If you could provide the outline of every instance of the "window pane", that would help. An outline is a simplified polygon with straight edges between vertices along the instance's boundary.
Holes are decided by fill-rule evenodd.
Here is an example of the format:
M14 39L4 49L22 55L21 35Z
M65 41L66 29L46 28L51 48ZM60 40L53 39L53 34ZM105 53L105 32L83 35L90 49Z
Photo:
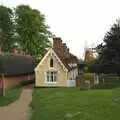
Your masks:
M57 72L47 72L47 82L56 82L57 80Z
M47 83L49 80L49 78L47 74Z
M54 72L51 72L51 82L54 82L53 77Z
M53 59L50 59L50 67L53 67Z
M49 82L49 72L47 72L47 82Z
M57 76L57 72L54 72L54 82L56 82Z

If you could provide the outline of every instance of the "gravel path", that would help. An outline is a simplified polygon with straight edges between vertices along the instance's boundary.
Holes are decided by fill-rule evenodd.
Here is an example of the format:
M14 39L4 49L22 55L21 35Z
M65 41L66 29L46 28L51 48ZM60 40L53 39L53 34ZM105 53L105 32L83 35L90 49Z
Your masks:
M32 99L32 97L33 85L29 85L29 86L24 87L21 94L20 98L15 102L9 105L4 107L0 107L0 120L29 120L30 114L30 109L29 104L31 103Z

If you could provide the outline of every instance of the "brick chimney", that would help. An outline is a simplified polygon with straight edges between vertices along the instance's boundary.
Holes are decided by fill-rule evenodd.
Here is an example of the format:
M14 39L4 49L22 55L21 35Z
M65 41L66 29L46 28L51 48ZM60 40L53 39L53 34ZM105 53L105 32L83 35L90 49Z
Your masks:
M67 48L67 52L69 53L69 48Z
M57 38L53 38L53 48L56 53L61 57L64 58L69 57L69 49L67 48L66 43L62 43L62 41L60 37L55 37Z
M66 43L63 43L63 47L65 55L65 57L70 57L69 49L66 45Z
M59 48L62 43L62 41L60 37L55 37L57 38L53 38L53 48Z
M53 48L55 52L61 56L62 43L62 41L60 37L55 37L57 38L53 38Z

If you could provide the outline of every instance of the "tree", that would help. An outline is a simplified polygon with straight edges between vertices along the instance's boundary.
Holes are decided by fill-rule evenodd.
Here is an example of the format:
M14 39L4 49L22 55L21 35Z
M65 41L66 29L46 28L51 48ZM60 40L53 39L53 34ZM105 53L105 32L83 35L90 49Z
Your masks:
M48 30L49 27L45 24L45 18L43 14L37 10L30 7L26 5L21 5L15 8L15 13L16 29L16 35L19 43L23 49L23 50L25 53L39 57L42 57L46 51L47 48L51 46L49 39L52 35Z
M1 50L4 51L8 51L10 49L11 45L12 43L13 45L13 29L14 31L13 26L13 19L12 21L13 17L13 13L11 9L4 6L0 6L0 50L1 48L0 52Z
M99 57L95 63L93 67L92 65L92 70L99 73L113 73L120 74L120 22L118 21L117 21L106 34L103 41L105 41L101 44L97 46L99 47L95 48L98 50L99 56Z

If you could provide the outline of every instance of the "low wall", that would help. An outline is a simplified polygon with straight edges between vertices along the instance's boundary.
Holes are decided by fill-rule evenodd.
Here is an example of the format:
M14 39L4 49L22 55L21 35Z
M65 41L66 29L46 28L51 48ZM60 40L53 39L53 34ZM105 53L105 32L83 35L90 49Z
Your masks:
M76 85L76 80L67 80L67 87L75 87Z
M4 88L11 88L18 85L23 81L35 80L33 79L35 79L35 75L33 74L28 74L26 75L12 76L5 76L4 79ZM1 80L2 80L1 76L0 79Z

